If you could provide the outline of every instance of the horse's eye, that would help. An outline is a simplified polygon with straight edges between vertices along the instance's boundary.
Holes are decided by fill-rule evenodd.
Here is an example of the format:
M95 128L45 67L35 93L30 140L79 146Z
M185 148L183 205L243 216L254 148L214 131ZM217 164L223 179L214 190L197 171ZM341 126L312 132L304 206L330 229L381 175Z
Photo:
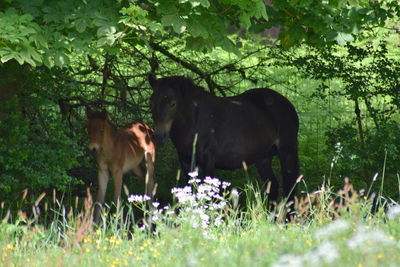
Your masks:
M175 107L176 106L176 102L171 102L170 105L171 107Z

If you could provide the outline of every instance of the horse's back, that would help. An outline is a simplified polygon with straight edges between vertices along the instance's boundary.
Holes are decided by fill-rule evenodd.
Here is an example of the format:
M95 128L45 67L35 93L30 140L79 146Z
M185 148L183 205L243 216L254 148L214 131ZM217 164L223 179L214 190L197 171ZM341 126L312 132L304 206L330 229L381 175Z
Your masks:
M114 142L116 150L116 158L120 159L121 163L124 167L124 172L128 171L139 164L143 160L145 152L155 153L155 149L153 140L151 135L152 131L151 128L144 123L138 122L134 122L127 125L119 131Z
M256 106L267 114L273 116L275 120L279 125L282 130L288 130L295 131L296 136L299 126L299 120L298 115L292 103L285 97L279 93L271 89L267 88L254 88L232 98L245 99L252 104Z

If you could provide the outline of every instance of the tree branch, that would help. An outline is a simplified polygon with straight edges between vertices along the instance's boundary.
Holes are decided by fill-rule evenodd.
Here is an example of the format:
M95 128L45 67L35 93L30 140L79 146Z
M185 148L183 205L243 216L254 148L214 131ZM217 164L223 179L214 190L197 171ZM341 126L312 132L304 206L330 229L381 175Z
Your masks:
M209 88L211 93L215 94L215 90L217 89L221 94L221 95L226 96L226 95L222 87L218 86L212 79L210 74L206 73L201 70L196 66L174 55L167 50L163 47L156 43L150 43L150 46L155 50L159 52L188 69L195 73L205 80Z

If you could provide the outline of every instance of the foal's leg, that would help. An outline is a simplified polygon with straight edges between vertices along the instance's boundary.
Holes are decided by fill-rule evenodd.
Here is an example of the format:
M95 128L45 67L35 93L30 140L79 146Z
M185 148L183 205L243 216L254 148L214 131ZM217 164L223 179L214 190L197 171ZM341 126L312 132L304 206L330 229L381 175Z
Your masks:
M94 222L97 223L100 217L100 214L103 203L104 203L105 195L109 178L109 174L108 167L105 163L99 163L98 178L98 191L96 199L96 201L94 209Z
M145 179L145 172L140 164L138 166L133 168L132 170L135 176L139 177L140 178Z
M119 202L120 201L120 197L122 186L122 181L123 175L122 166L121 168L115 167L112 172L114 184L114 202L117 206Z
M255 165L261 178L267 182L266 186L268 186L268 181L269 182L271 183L268 197L270 201L277 201L278 196L279 186L278 182L272 168L272 156L263 159L257 162L256 163Z
M147 194L151 199L152 200L154 196L155 192L154 191L154 173L155 157L155 153L145 152L146 170L146 183L147 189L146 187L147 193L146 191Z

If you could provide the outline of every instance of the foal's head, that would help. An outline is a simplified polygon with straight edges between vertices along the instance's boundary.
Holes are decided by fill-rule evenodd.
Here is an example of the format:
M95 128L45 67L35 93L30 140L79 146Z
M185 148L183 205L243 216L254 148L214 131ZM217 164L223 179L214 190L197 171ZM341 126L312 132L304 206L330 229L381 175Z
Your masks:
M102 145L104 138L104 134L107 123L107 114L105 111L99 112L95 112L87 108L86 110L86 114L88 119L87 132L88 130L89 140L89 147L90 151L94 152L98 152L100 149Z

